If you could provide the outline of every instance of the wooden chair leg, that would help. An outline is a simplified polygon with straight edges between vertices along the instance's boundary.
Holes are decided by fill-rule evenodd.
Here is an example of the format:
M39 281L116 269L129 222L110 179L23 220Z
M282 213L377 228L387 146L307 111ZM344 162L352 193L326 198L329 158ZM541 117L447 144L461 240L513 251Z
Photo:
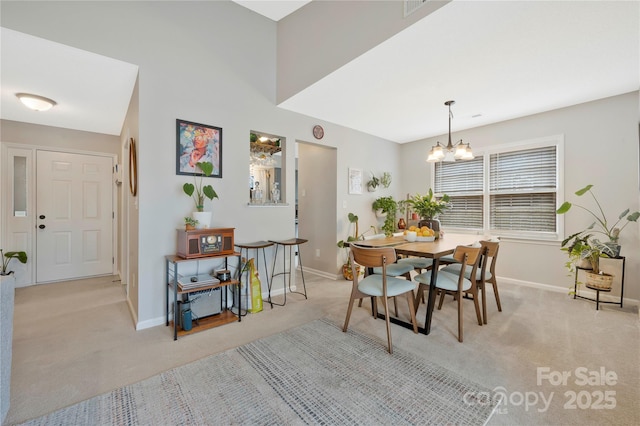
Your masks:
M388 344L388 351L391 355L393 353L392 344L390 321L388 305L388 297L382 297L383 301L383 306L385 314L385 318L387 334Z
M483 322L478 299L477 288L473 293L472 291L473 299L478 323L481 327L483 324Z
M480 283L482 294L482 311L483 323L487 325L488 319L487 320L486 300L486 281L485 283L484 280Z
M413 326L414 333L418 334L418 327L417 323L415 310L414 305L414 295L413 291L406 293L411 319Z
M397 299L394 295L393 299L394 305L395 316L398 317L398 310Z
M443 304L446 293L444 290L440 290L440 297L438 305L438 310L441 310L441 308Z
M420 300L424 300L424 286L423 284L419 284L414 305L414 314L416 313L418 309L420 304Z
M354 300L353 298L350 298L346 316L345 321L343 328L343 332L346 332L348 327L348 325L352 311Z
M494 280L491 281L492 283L493 288L498 308L498 311L502 311L499 294L498 290L497 283L494 278Z
M463 342L463 324L462 319L463 321L463 300L461 292L457 292L458 314L458 326L459 342Z

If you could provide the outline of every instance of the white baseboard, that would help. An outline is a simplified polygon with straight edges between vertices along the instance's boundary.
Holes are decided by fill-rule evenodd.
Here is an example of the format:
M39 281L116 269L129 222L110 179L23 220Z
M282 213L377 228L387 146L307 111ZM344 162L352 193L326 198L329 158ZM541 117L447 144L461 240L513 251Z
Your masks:
M564 288L548 284L525 281L496 276L497 280L500 284L505 283L505 284L518 285L541 289L558 293L563 293L569 295L569 293L573 291L573 287L569 288L570 287ZM619 296L612 295L605 293L600 293L600 301L606 301L619 302ZM595 299L596 297L596 292L584 288L579 290L579 295ZM640 301L638 300L625 297L623 300L623 306L640 306Z

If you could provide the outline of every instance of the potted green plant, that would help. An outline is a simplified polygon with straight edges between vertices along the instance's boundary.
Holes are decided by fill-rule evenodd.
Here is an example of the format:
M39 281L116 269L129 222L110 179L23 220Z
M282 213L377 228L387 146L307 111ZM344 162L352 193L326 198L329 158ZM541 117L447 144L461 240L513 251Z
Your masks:
M400 209L403 212L409 209L418 214L421 219L422 219L418 226L427 226L433 230L436 238L439 238L440 226L440 222L436 217L451 207L450 202L450 198L447 194L443 194L438 200L434 195L433 191L430 187L428 194L424 195L416 194L409 198L400 202Z
M198 220L197 220L192 217L186 216L188 217L184 217L185 227L186 230L192 230L196 228L198 224Z
M384 188L388 188L390 185L392 180L391 175L389 172L384 172L381 178L380 177L380 182L383 186Z
M204 212L204 205L205 197L212 201L214 198L218 198L218 195L211 185L203 185L203 178L211 176L213 172L213 164L209 162L198 162L195 167L201 171L198 173L194 174L194 183L185 183L182 188L185 194L193 198L195 204L196 210L193 214L193 218L198 221L198 227L207 227L211 220L211 212Z
M375 192L380 184L381 183L379 178L377 177L372 173L370 173L371 177L371 178L367 183L367 188L369 192Z
M2 259L2 268L0 271L0 275L7 276L5 275L10 275L14 273L14 271L8 271L8 265L12 259L17 259L20 263L26 264L28 259L26 252L22 251L11 251L4 253L2 249L0 249L0 256Z
M589 232L593 232L601 234L607 237L608 241L603 243L610 248L614 258L618 257L620 252L620 246L618 242L620 232L631 222L636 222L640 216L640 212L638 211L629 214L630 210L628 208L619 214L617 219L614 223L609 222L600 203L591 190L594 185L590 184L574 193L578 196L582 196L588 192L595 202L597 209L595 212L583 206L566 201L556 211L557 214L565 214L574 206L582 209L589 213L595 220L592 224L585 229L569 237L563 243L562 248L569 241ZM620 225L620 221L625 220L624 224Z
M578 268L586 270L587 285L601 289L610 289L613 280L613 276L600 270L600 258L605 257L616 257L614 252L608 245L604 244L588 235L577 233L570 236L563 241L561 245L561 250L566 251L569 257L565 265L572 277L576 272L576 268ZM576 281L576 285L581 284L581 282ZM573 290L569 294L573 294Z
M349 222L354 225L354 231L353 235L349 235L346 240L341 240L336 243L338 247L345 250L346 256L346 260L342 267L342 271L343 277L347 280L353 280L353 276L352 272L351 263L349 255L349 243L354 242L352 241L362 240L367 232L374 230L375 232L375 227L371 226L368 230L361 234L358 233L358 216L352 213L348 213L348 218ZM361 271L359 265L357 265L357 272Z
M382 229L387 237L391 237L395 229L396 217L396 213L398 209L398 203L390 195L385 197L381 197L375 200L372 205L373 210L376 211L378 210L382 212L385 217L384 223L381 229Z

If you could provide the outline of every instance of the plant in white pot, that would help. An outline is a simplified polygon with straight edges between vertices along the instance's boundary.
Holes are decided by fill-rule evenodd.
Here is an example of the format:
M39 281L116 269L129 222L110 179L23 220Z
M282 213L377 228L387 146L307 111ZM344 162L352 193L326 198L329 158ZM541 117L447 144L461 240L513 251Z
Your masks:
M385 220L381 229L385 234L385 236L390 237L394 233L396 225L396 215L398 208L398 204L391 195L384 197L380 197L375 200L372 205L372 209L375 211L380 210L384 215Z
M601 243L606 245L611 249L612 257L618 257L620 252L620 247L618 239L621 232L630 222L636 222L640 216L640 212L637 211L630 214L630 209L626 209L619 214L616 222L609 222L600 203L591 190L594 185L590 184L574 193L578 196L582 196L587 193L591 195L597 207L595 212L583 206L565 201L556 212L558 214L565 214L574 206L584 210L590 214L596 221L585 229L568 237L562 244L563 247L577 236L583 235L587 233L598 233L607 237L608 241ZM624 218L626 222L621 227L620 223Z
M211 185L203 185L203 178L211 176L213 172L213 164L209 162L198 162L195 168L200 170L200 173L194 174L194 183L185 183L183 186L183 190L186 195L193 198L196 207L196 211L192 213L192 217L196 220L199 228L206 228L210 225L211 219L211 212L205 212L204 207L205 197L212 201L214 198L218 198L218 195Z

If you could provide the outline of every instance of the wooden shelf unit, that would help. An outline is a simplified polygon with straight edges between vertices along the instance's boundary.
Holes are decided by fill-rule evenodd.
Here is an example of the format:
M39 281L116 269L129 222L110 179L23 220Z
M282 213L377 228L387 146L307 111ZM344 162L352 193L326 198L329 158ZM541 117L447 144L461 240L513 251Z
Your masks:
M225 269L228 268L228 257L236 257L238 262L238 270L241 270L241 255L238 251L231 254L215 254L210 256L187 259L174 255L169 255L165 256L166 268L166 283L167 287L166 296L166 326L172 326L174 333L174 341L179 336L187 335L236 321L241 322L241 315L234 314L231 309L226 307L227 298L226 295L222 298L223 308L220 313L200 318L194 322L191 329L187 331L179 328L175 317L180 314L178 311L178 296L210 289L221 288L221 291L229 286L237 285L240 292L242 284L240 274L238 274L238 279L233 279L228 281L186 289L182 289L178 282L178 266L180 263L197 261L218 258L224 258L225 262ZM174 320L170 322L170 303L173 303ZM170 293L173 293L173 301L170 300ZM241 306L238 306L238 312L241 313ZM241 297L238 302L241 303Z

